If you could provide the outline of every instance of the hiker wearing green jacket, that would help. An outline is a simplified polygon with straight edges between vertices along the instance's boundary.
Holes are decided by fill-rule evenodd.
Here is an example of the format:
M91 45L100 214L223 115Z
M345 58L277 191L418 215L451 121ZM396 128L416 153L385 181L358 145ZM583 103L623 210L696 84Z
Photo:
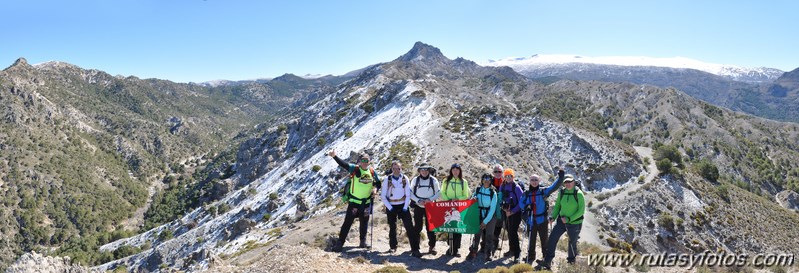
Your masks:
M470 190L468 186L468 182L462 178L462 170L460 164L457 163L452 165L448 176L443 180L441 195L443 201L451 201L466 200L469 198ZM455 257L461 257L458 253L461 243L461 233L450 233L451 242L449 250L447 251L447 255Z
M342 198L348 205L346 212L344 221L341 227L337 244L333 247L333 251L338 252L342 251L344 242L345 242L351 226L357 216L360 222L359 235L360 243L359 247L366 248L366 237L368 229L368 223L372 208L372 200L374 195L381 186L380 179L371 167L369 167L370 159L369 155L365 153L360 154L357 165L349 163L336 156L335 150L331 150L329 154L338 164L341 168L345 170L350 174L348 183L346 184Z
M563 233L567 233L569 240L567 262L571 264L575 262L577 254L577 244L582 226L583 218L585 211L585 199L582 191L575 187L576 183L572 175L566 175L563 180L563 188L559 192L551 215L549 219L550 222L555 221L556 223L548 239L547 250L543 261L538 264L535 269L538 270L544 269L551 270L551 263L555 256L555 251L558 241Z

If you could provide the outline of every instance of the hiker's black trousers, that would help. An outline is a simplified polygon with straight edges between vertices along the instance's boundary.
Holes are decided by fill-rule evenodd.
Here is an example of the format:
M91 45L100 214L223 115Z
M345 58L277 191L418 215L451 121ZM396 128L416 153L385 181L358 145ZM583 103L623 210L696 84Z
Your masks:
M389 245L391 249L396 249L398 244L396 230L396 226L397 218L401 219L412 250L413 251L419 251L419 232L415 232L416 230L413 225L412 218L410 211L402 211L402 204L393 206L392 210L387 210L387 220L389 227Z
M415 234L419 235L422 230L427 231L428 245L430 248L434 248L436 243L436 237L435 233L427 229L427 218L425 209L417 206L413 206L413 216L414 222ZM417 241L417 250L420 243L421 242Z
M521 214L522 213L518 212L506 218L507 225L506 227L507 229L509 242L510 250L513 255L517 257L519 256L521 251L519 238L518 231L519 226L521 222Z
M347 208L344 221L341 227L339 235L339 245L343 245L346 240L347 236L355 218L357 217L360 222L359 237L362 244L366 242L366 237L368 230L368 223L370 215L370 204L358 204L350 202Z
M542 257L546 254L547 237L549 232L548 221L543 223L537 223L533 225L532 229L528 229L526 236L528 236L529 243L528 244L528 253L527 257L528 261L534 261L536 254L535 248L536 244L536 235L540 240L540 246Z

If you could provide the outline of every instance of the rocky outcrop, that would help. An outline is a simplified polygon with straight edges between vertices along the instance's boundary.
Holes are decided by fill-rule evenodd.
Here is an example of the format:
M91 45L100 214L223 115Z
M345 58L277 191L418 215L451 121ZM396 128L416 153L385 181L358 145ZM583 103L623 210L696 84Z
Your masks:
M775 196L777 203L781 206L788 209L795 210L799 211L799 194L790 190L786 190L779 193Z
M231 226L226 230L226 238L230 239L231 238L235 238L248 231L257 224L254 220L246 219L241 219L237 221Z
M81 266L72 264L70 257L47 257L33 251L32 253L27 253L23 255L5 271L8 273L75 273L100 272L98 271L93 271Z

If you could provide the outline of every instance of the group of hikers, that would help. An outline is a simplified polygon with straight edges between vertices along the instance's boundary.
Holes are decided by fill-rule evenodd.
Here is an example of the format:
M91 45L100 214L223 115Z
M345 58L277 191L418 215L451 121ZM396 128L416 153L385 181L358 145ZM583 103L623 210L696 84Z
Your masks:
M435 248L437 239L435 233L426 227L428 222L425 204L431 202L475 199L480 211L480 232L474 235L466 260L474 260L480 252L490 262L495 251L501 248L502 233L506 231L510 249L502 257L512 257L514 263L520 262L522 252L518 230L523 220L526 226L525 240L529 241L525 261L532 264L536 255L536 236L540 242L543 259L537 261L536 269L550 269L558 241L565 232L569 237L567 263L574 263L577 255L577 244L585 210L585 203L583 192L575 186L576 182L573 176L559 168L556 181L545 188L541 183L543 178L535 174L530 177L528 190L524 191L517 181L514 170L497 165L493 166L493 174L483 173L479 188L471 192L460 164L453 164L441 184L435 176L435 168L425 163L420 164L417 168L418 175L410 179L403 172L402 165L398 160L392 161L390 171L383 174L387 176L382 180L370 165L370 156L365 153L360 154L355 165L340 159L333 150L328 153L338 164L350 174L343 196L348 205L337 243L333 247L333 251L341 252L355 217L360 221L360 248L372 247L366 244L369 219L374 208L373 199L378 193L386 212L389 229L389 253L395 253L398 245L396 224L397 218L401 219L410 245L412 256L421 258L420 245L421 230L425 228L428 241L428 254L437 255ZM449 248L445 255L459 257L462 233L449 233ZM557 191L558 195L550 214L547 198ZM555 226L549 231L552 222Z

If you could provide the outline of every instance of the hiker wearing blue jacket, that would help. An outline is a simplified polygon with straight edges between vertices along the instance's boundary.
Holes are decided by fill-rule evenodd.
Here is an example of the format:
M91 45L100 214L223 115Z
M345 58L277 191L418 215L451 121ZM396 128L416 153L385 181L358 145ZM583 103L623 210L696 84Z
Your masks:
M481 182L482 186L477 188L470 199L476 199L480 210L480 231L474 235L474 239L470 248L470 252L466 260L474 259L477 255L478 251L478 246L480 245L481 237L484 238L485 244L488 248L484 249L486 256L486 261L491 261L491 255L493 251L494 242L494 227L497 221L498 215L500 210L497 208L499 205L499 199L496 191L492 184L492 176L486 172L482 177Z
M524 193L519 204L523 211L522 215L528 228L526 234L529 238L528 249L526 260L529 263L535 259L536 232L541 242L540 247L542 252L542 256L544 255L547 242L547 238L549 230L547 217L548 207L548 203L547 199L550 195L558 190L562 184L565 174L562 169L558 171L558 177L556 181L548 187L541 187L541 177L537 175L533 175L530 179L529 186L529 190Z

